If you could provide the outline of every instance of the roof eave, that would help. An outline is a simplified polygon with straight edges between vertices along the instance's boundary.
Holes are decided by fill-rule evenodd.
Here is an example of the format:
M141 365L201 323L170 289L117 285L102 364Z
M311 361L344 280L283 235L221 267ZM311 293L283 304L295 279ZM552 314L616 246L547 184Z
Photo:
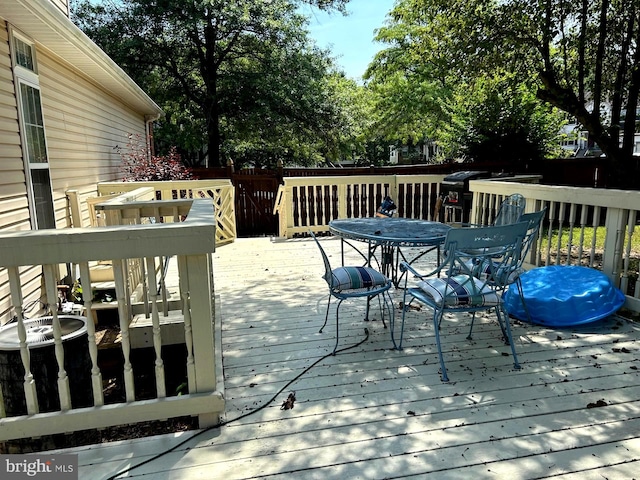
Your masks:
M151 119L156 118L162 114L162 110L124 71L62 12L48 0L12 0L0 3L0 17L5 19L8 23L33 39L41 47L90 78L95 83L127 105Z

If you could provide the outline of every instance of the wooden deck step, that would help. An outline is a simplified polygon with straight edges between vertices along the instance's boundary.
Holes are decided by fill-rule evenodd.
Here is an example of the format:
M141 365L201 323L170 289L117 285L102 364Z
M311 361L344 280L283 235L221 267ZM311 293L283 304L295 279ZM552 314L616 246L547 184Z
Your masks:
M162 345L172 345L185 343L184 317L181 311L169 311L167 317L160 313L159 322L161 331ZM151 317L147 317L143 314L135 315L130 325L130 337L131 345L132 349L153 347L153 325Z

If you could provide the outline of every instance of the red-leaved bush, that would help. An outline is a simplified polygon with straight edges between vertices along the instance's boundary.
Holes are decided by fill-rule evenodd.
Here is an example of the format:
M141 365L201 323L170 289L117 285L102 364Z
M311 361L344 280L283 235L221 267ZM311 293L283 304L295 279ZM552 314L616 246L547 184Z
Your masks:
M185 166L181 161L180 155L176 152L176 147L171 147L168 154L164 156L160 156L150 155L148 147L139 134L129 134L126 149L115 147L122 160L121 170L123 173L123 181L157 181L180 180L188 180L193 178L191 170Z

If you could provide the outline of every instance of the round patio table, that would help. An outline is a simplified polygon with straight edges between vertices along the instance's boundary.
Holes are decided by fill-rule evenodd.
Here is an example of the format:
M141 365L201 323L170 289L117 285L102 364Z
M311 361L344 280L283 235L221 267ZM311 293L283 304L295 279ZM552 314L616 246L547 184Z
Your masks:
M368 247L367 254L360 253L370 264L378 248L381 252L381 257L379 263L382 273L391 279L397 288L402 276L398 276L398 268L401 260L411 264L430 251L437 250L437 256L439 261L440 246L444 243L447 233L452 227L443 223L424 220L393 217L388 218L374 217L361 218L337 219L330 222L329 227L331 233L342 238L343 242L347 240L366 242ZM407 258L401 247L424 247L419 254L411 258ZM353 244L347 242L350 246L359 251ZM344 264L344 248L342 249L342 258Z

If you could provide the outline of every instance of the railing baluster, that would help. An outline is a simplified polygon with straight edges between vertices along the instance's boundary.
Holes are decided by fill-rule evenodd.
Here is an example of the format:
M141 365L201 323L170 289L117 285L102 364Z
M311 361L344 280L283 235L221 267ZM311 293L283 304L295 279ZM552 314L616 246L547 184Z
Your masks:
M476 217L472 223L479 225L484 225L486 221L487 216L487 212L489 208L490 194L482 193L479 202L478 211Z
M584 203L581 207L580 230L580 241L578 253L578 265L582 265L583 254L584 248L584 243L585 231L587 223L587 219L588 207Z
M597 230L599 226L600 217L601 209L598 205L594 208L593 223L593 234L591 244L590 256L589 267L593 268L595 261L596 242L597 234Z
M189 282L187 272L187 266L185 257L181 255L178 258L179 288L182 301L182 308L184 320L184 324L185 342L187 354L186 364L187 370L187 376L189 392L196 392L196 370L193 352L193 338L189 289Z
M292 214L292 220L291 227L302 226L301 218L302 206L301 191L302 187L294 186L291 191L292 191L291 204L293 209Z
M573 230L575 226L575 222L577 205L575 203L571 203L570 205L569 220L568 233L567 256L567 260L566 264L571 266L572 262L573 240Z
M629 214L629 210L608 208L607 213L606 227L607 231L605 240L605 244L603 260L603 269L610 271L610 278L616 286L620 287L620 279L623 257L623 252L625 237L625 224L628 220ZM611 258L611 242L613 240L613 255Z
M150 306L149 301L148 290L147 275L146 266L143 259L136 259L139 263L141 271L141 277L140 279L142 291L142 299L145 318L149 318L150 314Z
M620 283L620 288L625 295L628 290L629 273L632 245L632 239L634 232L637 212L634 210L629 211L627 226L627 236L623 262L624 262Z
M27 409L27 413L31 415L39 413L39 409L36 391L36 384L31 369L30 353L26 341L26 332L24 324L23 311L23 301L19 270L17 267L8 267L8 271L12 303L14 307L17 320L17 329L19 341L21 358L24 370L24 390Z
M549 215L548 217L549 221L548 238L547 245L546 260L545 265L550 265L551 253L552 238L552 234L555 218L555 206L556 202L552 201L551 200L549 210Z
M558 232L557 243L556 250L557 248L555 264L560 266L561 262L562 239L563 231L563 227L565 211L566 204L564 202L560 202L560 206L558 218Z
M163 256L159 258L160 266L161 270L160 275L160 283L159 287L161 294L161 298L163 309L163 315L167 318L169 310L167 291L166 284L166 273L168 268L168 264L171 257Z
M118 307L119 321L121 337L121 344L124 361L123 368L124 372L125 394L127 403L135 401L135 394L134 375L132 365L130 358L131 351L129 327L129 319L126 297L125 281L126 281L124 260L113 261L113 266L115 282L116 295Z
M164 365L161 353L162 346L160 322L158 308L158 295L155 286L155 257L146 257L145 261L148 274L148 285L153 286L150 290L149 295L151 302L152 333L155 358L155 367L156 389L158 398L162 398L166 397L166 390L164 372Z
M104 403L103 389L101 372L98 366L98 352L95 331L95 314L92 308L91 287L89 267L87 262L82 262L79 264L81 284L83 295L83 300L87 322L87 328L89 353L92 364L91 372L93 396L95 406L102 406Z
M349 194L348 186L345 184L339 184L337 190L338 218L347 218L347 213L348 209L347 207L349 200L348 196Z
M58 316L57 305L58 298L57 291L57 280L55 270L58 266L49 264L43 266L47 304L52 314L52 323L54 339L54 348L55 356L58 366L58 378L57 383L60 402L60 410L65 411L72 409L69 385L69 379L64 364L64 348L62 342L62 333Z

